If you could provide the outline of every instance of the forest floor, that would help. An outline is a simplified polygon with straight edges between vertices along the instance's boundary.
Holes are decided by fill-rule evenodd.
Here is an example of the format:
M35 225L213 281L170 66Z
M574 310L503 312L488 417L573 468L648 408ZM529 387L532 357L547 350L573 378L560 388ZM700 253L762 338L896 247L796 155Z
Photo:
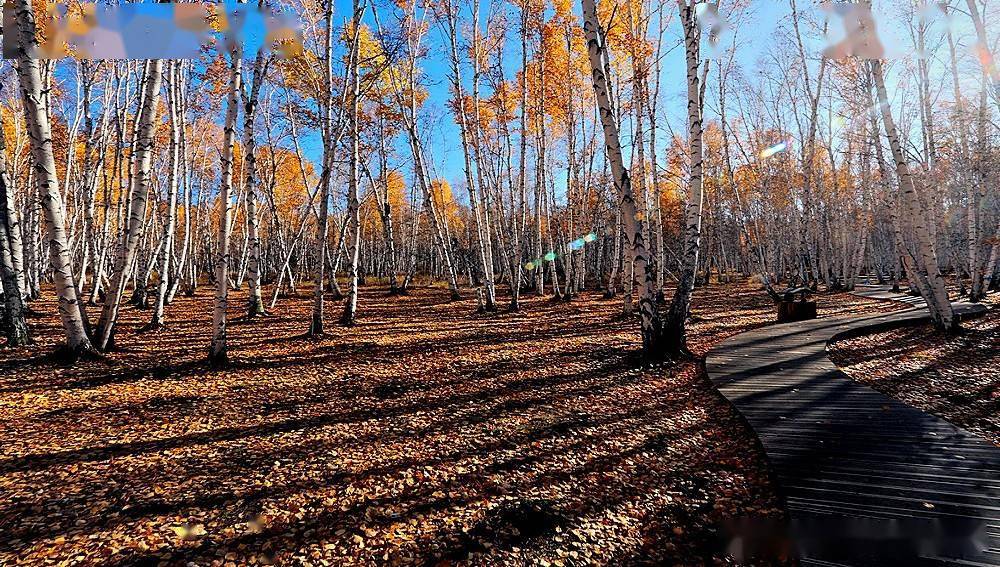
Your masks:
M444 288L417 288L408 296L386 297L384 287L362 287L358 324L349 329L332 325L322 341L302 338L311 311L308 296L281 300L271 317L229 326L231 367L212 371L204 363L210 332L211 290L206 287L169 305L167 330L138 334L150 312L124 308L117 340L119 350L103 360L62 367L48 356L61 337L51 291L33 305L35 346L0 353L0 564L219 565L298 564L618 564L730 564L716 529L720 521L735 517L778 518L784 516L753 433L707 381L701 359L672 365L642 365L635 322L620 317L621 302L587 293L569 303L529 297L518 314L476 315L474 298L451 303ZM728 336L774 321L774 308L767 296L740 283L697 290L689 330L689 345L699 357ZM897 309L899 305L842 294L819 294L820 316ZM231 317L241 314L245 292L233 293ZM328 316L335 322L341 305L330 301Z
M937 332L930 323L908 326L833 342L827 347L831 359L854 379L890 396L947 420L1000 446L1000 329L1000 298L994 293L986 305L991 309L985 315L962 323L963 332L950 336Z

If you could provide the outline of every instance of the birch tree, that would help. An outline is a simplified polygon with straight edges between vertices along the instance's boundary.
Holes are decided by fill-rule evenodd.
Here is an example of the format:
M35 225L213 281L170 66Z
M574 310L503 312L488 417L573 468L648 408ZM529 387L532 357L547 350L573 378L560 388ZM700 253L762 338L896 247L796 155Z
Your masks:
M684 239L679 278L666 318L664 329L665 340L664 347L669 356L676 357L686 353L686 320L689 314L692 294L694 289L700 244L703 198L702 161L702 109L699 70L699 30L694 11L694 0L677 0L685 41L685 56L687 73L688 143L689 175L685 209Z
M913 228L917 253L916 274L910 274L921 280L926 290L924 298L927 303L934 323L941 330L951 331L958 326L940 269L919 197L916 178L912 174L903 152L895 122L889 102L884 80L884 75L881 60L873 59L870 63L883 124L893 158L895 162L902 205L908 213L908 220Z
M349 255L348 291L340 323L346 326L354 326L357 309L360 243L360 208L358 188L359 182L359 146L360 142L359 121L360 103L359 50L358 43L361 26L360 22L363 17L366 3L353 0L353 30L349 61L348 79L350 86L348 125L350 136L348 207L348 222L351 239L351 247Z
M390 72L390 78L401 116L412 158L415 182L419 189L430 222L432 235L436 247L445 265L445 275L452 301L461 299L454 260L449 241L446 237L441 217L431 191L431 180L418 125L417 78L417 60L424 47L425 25L416 18L416 0L412 0L405 5L406 12L400 23L406 46L403 64L404 71L400 74ZM373 13L385 51L385 35L382 31L377 9L373 9Z
M15 245L15 231L20 229L9 220L16 214L13 192L7 165L7 148L2 116L0 116L0 286L4 300L2 321L0 321L6 340L6 346L11 347L20 346L29 343L28 330L25 318L24 294L18 278L14 260L15 254L15 246L19 246L19 234Z
M336 144L333 138L332 98L333 94L333 54L332 50L333 36L333 0L327 0L325 4L325 21L326 25L324 51L324 89L320 99L321 133L323 147L322 162L322 170L318 192L320 196L319 211L317 218L316 237L319 259L314 283L313 298L313 310L308 335L314 337L322 337L325 333L324 310L324 287L325 263L328 234L328 220L333 154ZM335 280L336 272L329 276ZM351 57L355 55L352 48Z
M180 74L178 71L179 63L172 60L168 65L167 106L169 116L170 136L168 152L167 193L166 218L163 223L162 243L158 273L157 295L151 320L146 328L153 331L164 326L164 314L167 298L176 225L178 187L179 183L180 154L179 91L178 79Z
M646 233L632 189L629 172L624 162L615 110L612 103L606 70L608 66L608 53L603 31L598 21L597 8L594 0L583 0L584 30L592 74L593 85L605 141L607 156L610 164L624 229L625 244L636 273L641 280L638 287L640 325L644 352L648 357L655 358L663 355L663 329L655 302L656 282L646 241Z
M981 175L970 185L968 221L969 230L968 241L970 274L972 281L970 297L971 301L979 301L992 286L993 275L997 267L997 262L1000 257L1000 223L999 221L988 258L979 251L982 245L981 210L987 179ZM976 0L966 0L966 4L976 32L977 41L975 51L981 64L984 80L984 95L988 84L995 104L1000 110L1000 70L986 36L986 28ZM981 104L979 121L980 127L980 140L984 138L984 134L987 110ZM977 160L986 159L981 145ZM957 71L953 56L952 68ZM955 87L957 94L958 84L956 78ZM958 98L956 104L960 104L962 99ZM949 43L951 40L951 33L949 28Z
M153 153L155 123L162 78L162 60L149 60L144 64L143 96L137 125L135 147L132 164L129 211L122 240L115 260L111 282L95 335L96 346L103 351L113 347L113 333L127 280L136 260L137 247L142 233L151 181L150 175Z
M228 304L231 227L231 202L233 195L233 162L236 124L239 110L239 99L241 88L242 68L238 50L234 47L231 52L229 85L223 134L223 143L221 151L221 183L218 199L220 211L219 217L217 247L215 262L215 287L212 329L212 338L208 354L208 360L211 365L217 367L226 365L228 361L227 336L227 310Z
M66 353L71 359L94 350L86 329L84 308L79 299L73 274L64 213L64 206L57 175L53 149L51 126L46 104L47 91L44 92L37 51L36 25L31 3L27 0L17 0L13 3L18 31L16 62L26 118L26 124L34 165L33 169L34 179L40 200L49 252L49 260L58 299L58 309L66 338Z
M483 278L484 307L486 311L495 311L495 295L492 271L492 260L487 253L489 233L488 228L484 228L479 194L482 188L476 176L481 174L478 167L474 167L473 149L471 146L473 133L468 123L469 111L466 106L466 95L462 79L461 60L458 39L459 26L458 22L459 10L456 0L446 0L439 4L440 16L450 47L450 79L455 98L453 104L459 129L464 161L464 172L469 201L469 205L474 225L476 251L475 258L476 266ZM473 58L478 58L479 54L475 51L478 46L478 18L474 18L473 25L474 42L473 51ZM473 10L478 16L478 2L474 2Z
M254 122L257 112L261 87L267 68L268 60L261 49L257 54L253 64L251 81L248 89L244 88L240 90L243 103L243 145L244 167L244 189L246 193L246 215L248 230L248 263L247 268L248 284L247 317L251 318L267 314L262 301L261 280L262 267L261 256L260 221L257 210L259 177L257 170L256 153L257 147L254 132Z

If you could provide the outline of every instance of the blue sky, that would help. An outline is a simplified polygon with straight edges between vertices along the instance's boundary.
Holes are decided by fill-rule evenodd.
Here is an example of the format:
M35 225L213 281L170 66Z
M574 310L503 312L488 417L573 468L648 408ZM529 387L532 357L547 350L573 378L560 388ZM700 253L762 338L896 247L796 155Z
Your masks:
M427 87L430 94L427 104L434 122L424 124L430 139L427 149L431 156L432 175L445 178L455 187L463 184L463 160L458 129L443 106L450 96L448 81L448 54L440 30L433 26L428 36L431 53L420 64L428 78ZM794 43L783 44L776 33L779 26L790 27L790 8L787 0L754 1L736 31L736 64L750 75L761 60L773 49L795 49ZM661 81L660 114L658 140L662 143L669 139L668 132L684 132L686 128L686 87L683 49L672 49L664 59ZM880 36L892 55L912 61L912 53L906 49L909 39L896 14L900 4L886 0L876 4L874 11L879 23ZM805 42L808 56L816 59L825 42L811 33L806 19L821 23L823 15L811 0L797 0L803 18L800 24L804 34L815 36ZM972 72L967 75L969 94L978 87L977 73L969 59L967 46L971 44L971 25L960 15L956 26L957 36L966 49L959 54L966 58L965 64ZM508 77L513 77L520 64L519 42L513 34L508 40ZM675 15L665 37L665 49L680 41L680 29ZM898 90L902 70L891 71L887 80L891 98L895 92L901 99L905 92ZM310 158L317 161L321 153L318 137L309 135L305 149ZM932 74L940 78L944 70L940 59L947 56L947 46L939 50L937 63L932 63ZM350 13L351 0L336 0L335 8L340 18ZM404 174L409 177L409 153L404 144L400 143L400 160L404 165ZM832 39L837 39L839 23L834 18L830 22ZM707 104L705 120L715 119L714 104ZM623 143L628 153L628 124L623 124ZM732 45L734 33L723 36L723 45ZM484 0L480 8L483 15L489 11L489 0ZM713 67L709 87L714 87L717 69ZM666 9L676 12L675 3L667 0ZM950 99L948 89L942 89L941 99ZM655 33L656 22L652 22L650 37ZM573 11L579 15L580 7L577 2ZM371 24L370 10L366 19ZM898 67L905 71L907 63Z
M458 129L444 106L450 96L448 81L448 55L440 30L435 27L428 34L430 53L421 63L430 95L426 104L432 120L422 123L428 142L429 164L432 176L446 179L456 188L464 185L463 160ZM742 20L736 33L736 64L752 77L760 60L779 49L795 50L794 44L781 39L778 27L789 27L790 12L788 0L753 1L749 14ZM683 48L670 49L663 62L657 139L660 144L668 143L670 132L684 133L686 120L686 91ZM964 91L967 97L974 97L981 84L981 66L971 54L974 35L968 16L958 15L954 29L959 46ZM914 82L908 79L914 65L913 53L900 46L897 51L900 60L892 65L887 80L890 96L897 104L912 94ZM874 8L879 21L880 36L887 45L906 46L910 41L895 12L901 4L885 0ZM947 44L939 49L931 69L938 102L951 100L951 91L947 84ZM507 42L507 77L512 79L520 64L520 49L515 30ZM302 142L307 157L317 165L322 152L318 133L304 130ZM411 175L409 150L401 137L397 139L398 155L395 162L408 179ZM715 119L715 85L717 69L713 67L709 81L710 93L706 108L706 120ZM665 36L665 50L679 42L680 30L675 16ZM807 41L806 49L816 66L818 54L824 43L822 38L814 37ZM336 0L336 21L341 22L351 9L350 0ZM810 0L798 0L801 11L812 12L812 21L823 21ZM628 121L622 125L624 151L630 153ZM481 13L489 12L489 0L482 0ZM672 13L677 10L675 4L667 0L665 6ZM722 42L731 46L734 35L729 33ZM557 171L555 177L557 185L566 178ZM465 192L459 190L454 193L461 201ZM370 10L366 19L372 25ZM580 13L578 3L573 10ZM803 22L804 32L809 27Z
M432 157L433 176L446 178L453 186L462 185L464 164L458 127L443 106L451 95L448 81L449 55L441 31L434 25L428 35L430 50L429 56L420 63L428 79L426 86L430 95L426 104L435 120L423 126L430 129L430 142L427 149ZM682 49L675 49L664 60L660 104L664 118L671 121L671 128L683 130L686 94L684 79L684 55ZM737 57L741 64L751 67L782 13L779 2L762 2L753 18L754 37L746 33L740 33ZM520 67L520 47L515 31L508 40L507 57L511 62L507 67L507 77L511 79ZM318 137L310 135L305 149L313 161L318 161L321 151ZM665 49L680 38L680 29L675 19L665 35ZM343 17L352 11L351 0L335 0L335 12ZM489 11L489 0L483 0L480 9L483 14ZM401 157L408 162L408 150L401 144ZM667 1L667 9L676 11L675 3ZM577 2L573 10L579 17L581 5ZM373 26L370 9L365 21ZM470 73L465 72L464 76L467 80Z

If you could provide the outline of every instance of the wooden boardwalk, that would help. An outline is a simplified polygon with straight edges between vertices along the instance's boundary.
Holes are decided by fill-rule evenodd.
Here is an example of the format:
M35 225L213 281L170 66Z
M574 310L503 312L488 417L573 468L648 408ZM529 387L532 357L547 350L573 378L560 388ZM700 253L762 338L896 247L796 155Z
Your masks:
M771 326L732 337L711 351L706 362L708 375L756 431L770 462L772 473L787 504L792 522L791 533L803 565L1000 565L1000 448L943 420L888 397L850 379L827 358L825 346L837 334L925 318L928 312L918 305L897 313L840 317ZM902 298L877 287L857 293L873 297ZM979 306L956 306L964 315L983 309Z

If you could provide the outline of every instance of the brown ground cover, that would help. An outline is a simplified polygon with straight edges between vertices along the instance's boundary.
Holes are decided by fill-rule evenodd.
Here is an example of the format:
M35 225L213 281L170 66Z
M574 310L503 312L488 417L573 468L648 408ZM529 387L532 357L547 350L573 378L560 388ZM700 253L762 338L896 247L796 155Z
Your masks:
M828 349L832 360L854 379L893 397L943 418L1000 445L1000 311L994 306L986 315L963 323L964 332L949 336L936 332L930 324L909 326L833 342Z
M363 287L358 325L349 329L334 326L325 340L302 339L310 307L308 298L281 300L272 317L230 326L232 367L215 372L202 363L208 343L211 295L207 287L170 305L168 330L137 334L149 313L125 308L116 351L105 360L62 367L46 357L60 338L52 300L35 302L34 347L0 351L0 564L218 565L293 564L337 565L358 564L694 564L731 563L714 539L713 528L724 518L746 515L782 517L754 436L706 380L701 361L651 366L639 362L635 323L620 317L620 301L587 294L569 304L531 297L518 314L476 315L474 299L449 304L442 288L418 288L407 297L386 297L384 288ZM724 337L773 321L773 306L764 294L739 284L697 291L689 341L699 356ZM896 307L841 294L819 296L821 316ZM236 292L231 316L238 316L244 295ZM332 320L340 304L330 303Z

